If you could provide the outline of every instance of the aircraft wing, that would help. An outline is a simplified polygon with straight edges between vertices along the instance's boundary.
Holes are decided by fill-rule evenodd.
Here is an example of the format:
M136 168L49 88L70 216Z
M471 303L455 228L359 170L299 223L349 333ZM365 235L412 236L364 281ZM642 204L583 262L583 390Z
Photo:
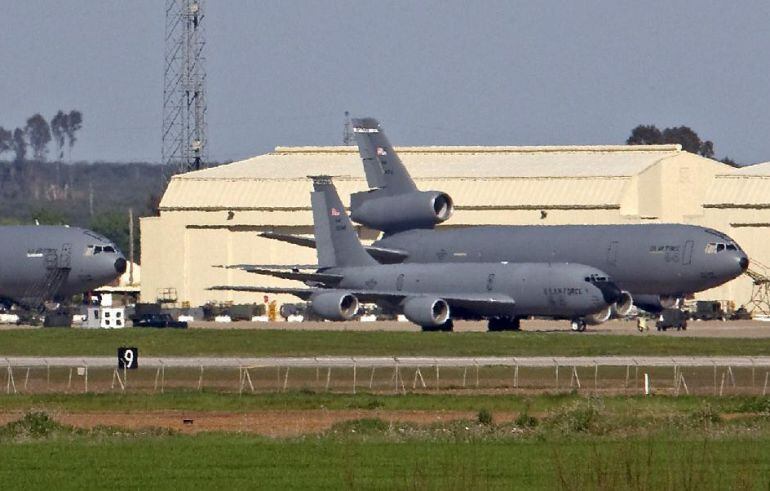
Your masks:
M409 252L396 249L385 248L374 246L364 246L365 250L376 260L382 264L394 264L403 262L409 257ZM301 237L288 234L283 234L272 232L264 232L258 235L263 237L288 243L304 247L316 248L316 244L315 239L311 238Z
M259 293L278 294L288 294L296 296L303 300L308 300L312 294L321 289L295 288L271 287L231 286L214 286L207 288L207 290L230 291L235 291Z
M509 296L498 294L459 294L421 293L412 295L394 291L379 291L344 289L357 297L363 303L376 303L380 301L385 301L391 303L397 303L410 296L433 296L443 299L452 307L458 307L468 309L482 309L489 310L490 306L498 307L503 311L515 306L515 300ZM210 290L238 291L247 292L281 294L290 294L307 301L315 292L330 291L333 289L319 288L292 288L270 287L232 286L215 286L207 289Z

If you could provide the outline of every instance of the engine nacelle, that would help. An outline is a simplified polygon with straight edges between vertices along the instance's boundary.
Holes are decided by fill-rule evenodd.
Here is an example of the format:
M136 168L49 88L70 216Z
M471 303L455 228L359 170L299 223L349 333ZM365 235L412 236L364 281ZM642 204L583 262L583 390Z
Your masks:
M450 312L448 304L443 300L439 298L429 297L411 297L406 299L403 305L403 312L406 318L410 321L421 326L441 326L449 320Z
M321 292L313 294L310 299L311 305L311 309L317 314L325 319L336 321L351 320L356 314L359 307L359 301L355 296L347 292L341 291L332 291L328 292Z
M596 325L601 324L609 320L612 314L612 306L608 306L596 313L585 317L584 319L587 325Z
M660 295L659 298L659 302L662 308L667 309L672 308L676 308L680 306L681 300L679 297L668 295Z
M681 303L681 298L676 296L668 295L637 295L634 299L634 304L638 307L650 313L658 313L665 309L678 307Z
M351 194L351 220L373 229L388 232L392 232L418 228L430 228L449 219L453 212L453 202L450 196L445 193L437 191L417 191L399 195L385 196L378 190Z
M612 306L612 317L623 317L627 316L630 312L634 304L633 298L630 293L626 291L622 291L619 298Z

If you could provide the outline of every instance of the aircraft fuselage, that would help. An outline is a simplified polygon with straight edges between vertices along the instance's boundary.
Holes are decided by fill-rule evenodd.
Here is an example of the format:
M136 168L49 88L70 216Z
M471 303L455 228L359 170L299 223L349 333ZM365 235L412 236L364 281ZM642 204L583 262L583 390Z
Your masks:
M726 235L711 229L690 225L668 224L645 224L639 225L493 226L412 230L389 235L375 242L374 246L408 251L407 263L496 262L578 263L597 268L607 273L619 288L634 294L647 294L679 296L715 287L740 275L748 267L748 258L736 243Z

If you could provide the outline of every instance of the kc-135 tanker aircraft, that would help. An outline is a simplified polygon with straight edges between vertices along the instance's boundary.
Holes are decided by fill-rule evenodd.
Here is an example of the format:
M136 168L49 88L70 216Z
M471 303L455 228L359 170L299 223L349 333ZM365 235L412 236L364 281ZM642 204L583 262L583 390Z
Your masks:
M44 301L50 300L59 301L80 293L108 284L126 271L127 263L117 246L110 240L92 231L75 227L57 226L2 226L0 230L0 302L8 305L16 303L28 308L41 308Z
M419 191L376 119L354 119L354 131L370 190L351 195L351 218L358 223L383 232L383 236L365 249L381 263L427 264L432 263L577 263L603 270L623 292L604 319L592 316L588 323L604 322L613 315L624 316L634 304L653 313L676 305L683 296L718 286L742 274L750 264L747 256L737 243L725 234L709 228L679 224L510 226L477 226L458 228L434 227L450 218L453 210L453 199L442 191ZM263 236L299 245L315 247L313 239L267 232ZM520 319L500 317L489 324L498 329L518 329Z
M608 316L611 307L621 297L621 292L601 270L580 264L524 262L511 263L501 262L429 263L380 264L368 254L360 241L329 176L314 177L314 191L311 195L318 263L318 272L279 271L255 267L243 267L251 272L306 282L311 288L256 287L246 286L217 286L210 289L283 294L291 294L310 302L310 308L321 317L331 320L350 320L358 313L359 302L375 303L390 311L401 313L425 330L452 330L454 319L481 319L518 318L532 315L571 319L576 326L584 327L586 318ZM489 325L494 330L497 324Z

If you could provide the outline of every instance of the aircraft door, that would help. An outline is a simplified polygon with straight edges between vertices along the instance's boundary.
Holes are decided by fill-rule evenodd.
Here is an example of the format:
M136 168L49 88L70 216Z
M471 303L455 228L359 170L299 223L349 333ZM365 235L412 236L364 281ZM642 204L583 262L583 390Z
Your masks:
M71 257L72 243L66 243L62 245L61 252L59 256L59 268L65 269L70 268L71 264Z
M398 275L396 282L396 287L397 291L402 291L404 284L405 279L405 275L403 273Z
M682 260L682 265L690 265L691 263L692 256L694 244L693 240L687 240L685 244Z
M608 264L612 266L616 266L617 262L618 246L618 241L612 241L608 249L607 254L607 260Z
M496 274L492 273L488 275L486 287L487 291L493 291L494 287L495 275Z

